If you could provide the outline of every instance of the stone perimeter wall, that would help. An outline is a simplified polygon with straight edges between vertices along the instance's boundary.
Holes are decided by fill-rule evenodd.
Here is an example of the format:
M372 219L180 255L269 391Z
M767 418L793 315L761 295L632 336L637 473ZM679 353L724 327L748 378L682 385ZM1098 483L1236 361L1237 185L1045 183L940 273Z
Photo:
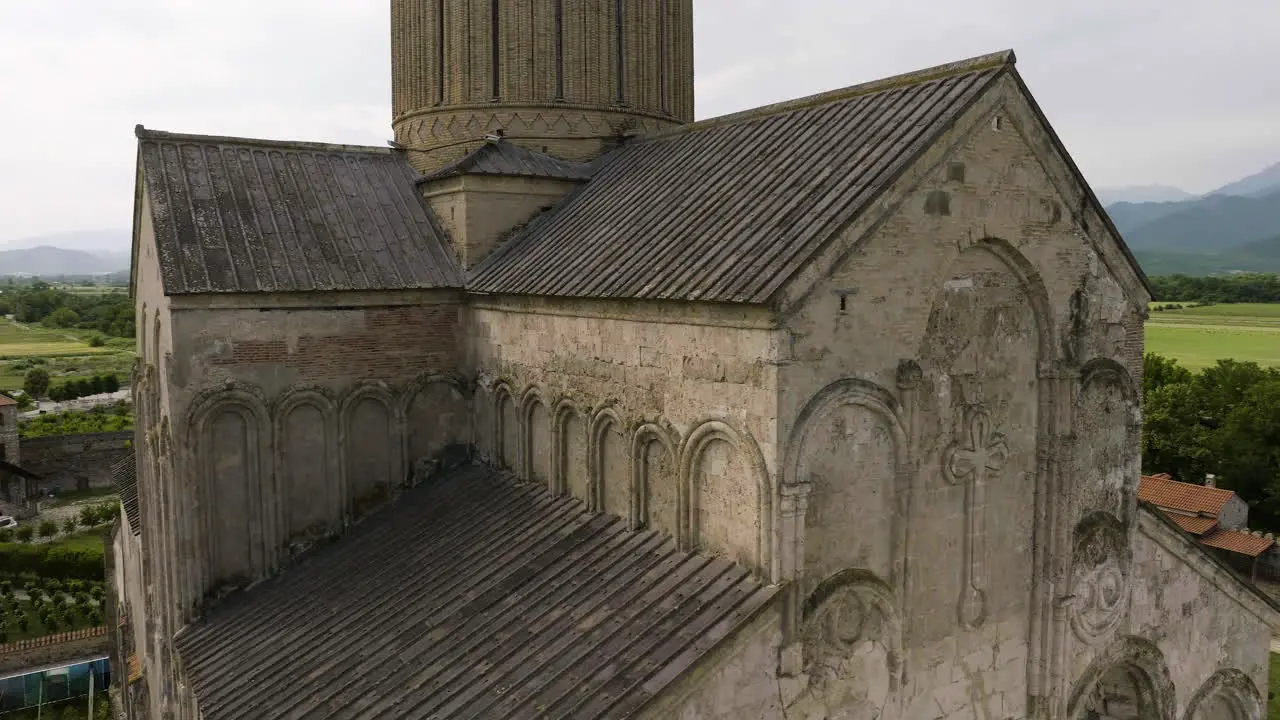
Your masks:
M110 467L124 455L134 438L134 430L125 431L56 436L30 439L22 443L23 467L41 476L40 489L55 488L62 492L85 489L110 487L113 482Z

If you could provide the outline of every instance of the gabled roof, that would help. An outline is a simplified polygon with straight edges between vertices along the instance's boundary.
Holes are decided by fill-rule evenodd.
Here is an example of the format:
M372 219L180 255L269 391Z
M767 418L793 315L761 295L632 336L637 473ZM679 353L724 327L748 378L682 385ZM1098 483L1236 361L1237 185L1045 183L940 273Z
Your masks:
M482 466L467 466L406 495L341 540L281 575L234 596L176 637L177 647L206 720L237 718L500 718L523 717L621 718L630 716L770 602L775 592L729 561L677 550L670 539L652 532L631 532L622 519L587 512L581 504Z
M587 185L541 216L476 268L469 287L479 292L588 297L670 299L764 303L842 227L869 207L999 76L1013 67L1014 54L1008 51L679 128L615 151Z
M1271 548L1275 543L1274 538L1256 535L1246 532L1220 529L1201 538L1201 542L1205 545L1252 557L1256 557Z
M140 176L150 204L165 294L230 293L461 288L463 276L455 256L414 183L417 176L400 152L379 148L173 134L147 130L138 126Z
M120 499L133 534L138 535L142 532L141 517L137 490L136 455L134 451L130 450L112 466L111 471Z
M1151 476L1142 476L1138 490L1138 499L1160 507L1190 513L1205 514L1215 518L1219 516L1226 504L1235 495L1232 491L1220 488L1203 486L1175 481L1167 473Z
M1201 536L1216 529L1218 525L1218 521L1212 517L1205 517L1197 515L1184 515L1166 511L1167 516L1184 530L1192 535Z
M0 394L0 407L10 406L13 405L17 405L17 401L4 394Z
M533 151L508 141L498 139L491 140L462 158L420 179L419 183L441 178L464 175L477 175L574 180L586 180L591 177L593 165L586 163L576 163Z

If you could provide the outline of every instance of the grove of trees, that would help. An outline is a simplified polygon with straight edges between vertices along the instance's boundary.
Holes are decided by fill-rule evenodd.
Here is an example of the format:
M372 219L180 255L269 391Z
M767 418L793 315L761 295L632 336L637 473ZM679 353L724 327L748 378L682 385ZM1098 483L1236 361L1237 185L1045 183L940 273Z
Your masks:
M1257 363L1222 359L1214 366L1195 374L1168 358L1147 353L1144 364L1143 393L1144 398L1143 467L1146 473L1167 472L1183 482L1202 483L1208 473L1218 476L1218 486L1231 489L1250 504L1250 526L1256 529L1280 530L1280 369L1260 367Z
M127 293L73 293L54 287L43 281L36 281L26 285L9 285L0 294L0 315L12 314L20 323L40 323L49 327L94 330L108 336L131 338L135 336L135 312L132 300Z
M1203 277L1183 275L1155 276L1148 278L1156 301L1167 302L1250 303L1271 303L1280 302L1280 275L1274 274L1243 273L1223 276L1207 276Z

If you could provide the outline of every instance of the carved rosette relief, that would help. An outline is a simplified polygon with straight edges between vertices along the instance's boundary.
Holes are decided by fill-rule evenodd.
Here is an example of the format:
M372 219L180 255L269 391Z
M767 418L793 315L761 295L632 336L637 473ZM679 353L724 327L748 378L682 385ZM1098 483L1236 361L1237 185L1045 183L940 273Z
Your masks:
M891 695L898 688L900 667L900 625L890 596L885 590L870 584L852 584L834 590L806 618L803 630L803 674L798 677L798 691L787 703L787 717L799 720L881 720Z
M1107 637L1124 617L1130 593L1130 561L1127 538L1122 525L1115 517L1105 513L1094 513L1081 522L1076 530L1072 558L1072 606L1071 623L1073 630L1082 641L1092 643Z
M980 626L986 619L985 518L987 481L998 476L1003 469L1009 456L1009 451L1003 435L994 431L990 416L985 410L975 407L966 411L963 425L958 429L957 438L944 452L942 460L943 475L951 485L963 485L965 490L965 518L963 579L959 608L959 622L968 629Z

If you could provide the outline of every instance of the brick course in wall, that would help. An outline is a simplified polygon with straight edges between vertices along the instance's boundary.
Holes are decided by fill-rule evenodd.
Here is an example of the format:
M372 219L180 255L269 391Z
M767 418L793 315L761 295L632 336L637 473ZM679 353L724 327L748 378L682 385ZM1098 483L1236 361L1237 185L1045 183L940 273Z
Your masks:
M231 339L211 361L213 366L230 367L271 364L296 372L299 380L316 382L352 378L392 379L413 376L428 368L452 368L458 365L458 308L454 305L374 307L361 311L362 321L351 332L335 333L300 334L294 339Z

